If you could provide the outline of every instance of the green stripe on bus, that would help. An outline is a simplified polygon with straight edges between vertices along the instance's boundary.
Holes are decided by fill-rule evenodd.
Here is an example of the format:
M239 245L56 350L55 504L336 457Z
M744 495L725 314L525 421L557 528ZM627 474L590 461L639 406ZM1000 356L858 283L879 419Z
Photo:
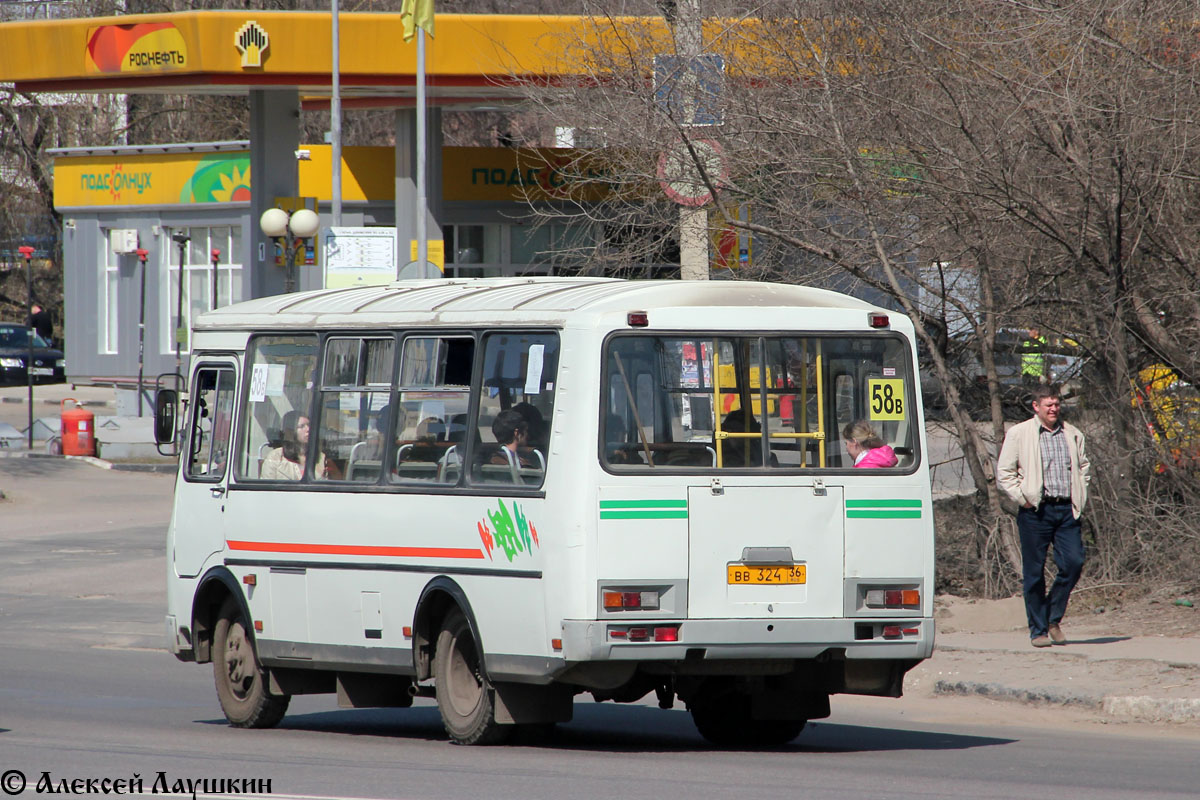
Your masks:
M920 508L922 505L922 501L918 499L892 499L860 500L846 499L845 503L846 509L855 508Z
M663 500L600 500L600 509L634 509L657 508L687 508L687 500Z
M922 514L921 510L898 510L847 510L846 514L846 518L907 519L920 518Z
M600 519L688 519L688 513L686 509L678 510L621 510L601 511Z

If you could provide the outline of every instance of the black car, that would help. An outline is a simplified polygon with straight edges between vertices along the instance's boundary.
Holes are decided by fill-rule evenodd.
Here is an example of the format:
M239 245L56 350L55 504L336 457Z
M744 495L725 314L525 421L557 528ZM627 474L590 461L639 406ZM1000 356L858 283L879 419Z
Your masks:
M53 347L27 325L0 322L0 386L11 386L26 385L28 381L26 362L29 356L29 337L33 336L33 380L37 384L65 383L65 361L62 351Z

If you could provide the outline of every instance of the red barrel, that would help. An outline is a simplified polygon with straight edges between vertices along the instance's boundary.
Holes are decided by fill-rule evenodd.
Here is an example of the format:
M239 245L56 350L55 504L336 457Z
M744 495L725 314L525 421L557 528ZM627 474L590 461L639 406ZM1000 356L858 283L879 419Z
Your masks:
M95 456L95 445L94 414L80 406L79 402L72 398L65 398L60 405L62 451L64 455L89 456ZM64 408L67 401L75 404L75 408L69 409Z

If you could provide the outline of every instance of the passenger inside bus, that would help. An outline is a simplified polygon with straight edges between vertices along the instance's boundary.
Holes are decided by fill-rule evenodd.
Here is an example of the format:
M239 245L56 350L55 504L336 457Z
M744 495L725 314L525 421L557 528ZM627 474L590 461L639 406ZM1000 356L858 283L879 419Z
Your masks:
M854 460L853 467L858 468L886 468L898 466L898 458L892 447L886 444L875 429L865 420L859 420L846 425L842 432L847 454Z
M722 466L729 467L762 466L762 454L761 439L737 436L723 439ZM728 413L722 422L722 431L729 433L761 433L761 426L753 415L747 415L741 407ZM772 466L777 466L774 455L772 455Z
M500 446L490 457L490 463L495 464L529 468L535 466L529 458L520 452L520 448L528 446L529 426L524 416L514 408L499 412L492 424L492 430L497 442Z
M310 430L310 419L294 410L285 413L282 422L283 445L270 451L262 462L261 477L265 479L299 481L303 478ZM318 465L318 474L323 473L325 457L321 455Z
M527 445L544 453L548 442L547 427L541 412L534 406L527 402L521 402L512 406L512 410L518 412L526 422L527 428Z

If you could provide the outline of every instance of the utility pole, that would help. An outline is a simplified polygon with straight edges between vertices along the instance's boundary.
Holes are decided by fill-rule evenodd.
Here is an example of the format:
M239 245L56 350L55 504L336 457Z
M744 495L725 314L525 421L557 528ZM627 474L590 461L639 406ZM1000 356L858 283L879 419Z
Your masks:
M331 183L332 203L331 201L332 225L339 228L342 224L342 177L341 173L342 151L342 115L340 93L340 41L339 4L338 0L331 0L331 11L332 57L331 68L332 72L331 91L331 126L330 133L332 166Z
M35 332L33 325L33 296L32 257L35 251L32 246L21 246L17 248L25 263L25 267L27 287L27 314L26 319L28 326L26 344L27 344L26 367L28 393L27 398L27 416L28 420L27 435L27 448L32 451L34 438L33 421L34 423L33 405L34 362L33 347Z
M673 27L676 50L682 64L682 106L684 117L682 124L685 132L695 123L700 91L697 60L703 51L701 0L675 0ZM685 280L709 280L709 263L706 208L681 205L679 209L679 231L681 278Z

